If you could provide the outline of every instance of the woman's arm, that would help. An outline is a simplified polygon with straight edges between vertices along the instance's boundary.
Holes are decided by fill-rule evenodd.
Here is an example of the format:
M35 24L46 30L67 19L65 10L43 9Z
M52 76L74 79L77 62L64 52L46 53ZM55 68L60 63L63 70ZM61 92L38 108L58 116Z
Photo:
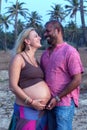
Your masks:
M45 108L45 105L41 104L42 100L43 99L36 100L38 99L34 100L33 100L28 96L27 95L23 90L24 89L21 89L18 85L20 74L22 67L23 69L24 64L23 57L22 59L21 54L20 56L19 54L15 56L10 64L9 69L9 86L11 91L25 103L25 104L30 105L36 109L41 110Z
M23 60L21 56L21 54L20 56L19 54L15 56L12 60L9 67L9 86L11 91L22 100L25 101L28 97L29 102L30 102L33 100L26 95L26 94L18 85L19 78L21 70L23 66Z

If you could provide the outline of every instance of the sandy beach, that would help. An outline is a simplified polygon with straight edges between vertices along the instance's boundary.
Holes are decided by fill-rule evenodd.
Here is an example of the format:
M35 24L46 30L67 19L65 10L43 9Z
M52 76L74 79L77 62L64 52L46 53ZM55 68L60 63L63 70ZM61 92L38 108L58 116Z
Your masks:
M0 130L7 130L10 122L13 110L13 105L15 98L14 94L9 90L9 86L8 79L9 79L8 74L8 67L10 59L10 53L8 52L0 51ZM84 67L85 71L82 77L81 90L79 102L79 108L75 110L75 117L73 123L73 130L87 130L87 48L80 48L79 51ZM40 50L37 54L37 57L40 58L41 52Z

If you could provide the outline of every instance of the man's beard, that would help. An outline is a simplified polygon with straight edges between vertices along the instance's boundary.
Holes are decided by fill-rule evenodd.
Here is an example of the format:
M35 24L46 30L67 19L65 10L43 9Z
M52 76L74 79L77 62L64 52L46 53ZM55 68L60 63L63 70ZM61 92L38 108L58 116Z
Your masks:
M56 37L49 37L49 40L47 37L47 41L49 45L54 46L57 44L57 40Z

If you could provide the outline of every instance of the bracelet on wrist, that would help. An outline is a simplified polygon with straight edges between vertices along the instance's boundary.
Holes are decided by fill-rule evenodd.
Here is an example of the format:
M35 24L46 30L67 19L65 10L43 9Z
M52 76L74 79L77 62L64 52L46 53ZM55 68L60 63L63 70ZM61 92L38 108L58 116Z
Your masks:
M32 104L33 102L33 98L30 103L29 101L29 104Z
M24 102L26 104L32 104L33 100L32 98L30 102L29 99L29 97L27 97Z
M60 98L57 96L53 97L56 99L56 102L60 102Z
M29 98L28 96L24 101L25 104L28 104Z

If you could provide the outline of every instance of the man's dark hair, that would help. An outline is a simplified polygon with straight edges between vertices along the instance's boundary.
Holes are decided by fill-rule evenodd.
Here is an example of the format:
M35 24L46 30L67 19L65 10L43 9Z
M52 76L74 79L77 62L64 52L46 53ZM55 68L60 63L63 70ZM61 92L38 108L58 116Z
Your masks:
M51 20L49 21L44 25L47 26L45 25L50 24L56 29L58 29L58 32L60 29L62 34L64 37L64 29L62 25L59 21L55 20Z

